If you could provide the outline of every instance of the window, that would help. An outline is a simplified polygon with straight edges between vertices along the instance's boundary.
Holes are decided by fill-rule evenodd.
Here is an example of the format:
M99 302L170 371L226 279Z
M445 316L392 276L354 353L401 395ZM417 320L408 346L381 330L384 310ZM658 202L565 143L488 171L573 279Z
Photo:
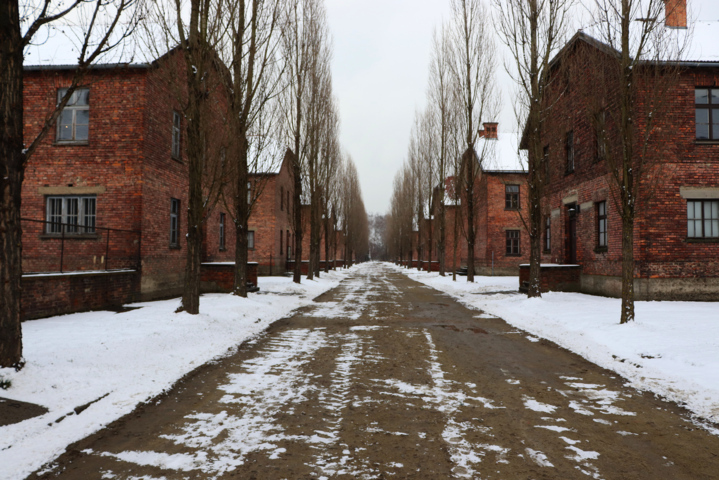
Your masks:
M78 88L73 92L58 118L56 142L87 142L89 135L89 88ZM57 98L58 105L68 89L65 88L58 89Z
M170 247L175 247L179 248L179 224L180 204L180 200L172 198L171 201L170 224Z
M506 256L516 256L520 255L520 234L519 230L506 230Z
M604 250L608 248L608 235L607 212L606 201L597 202L597 250Z
M219 249L222 251L226 250L225 245L225 213L220 213L219 228Z
M286 240L287 256L288 261L291 257L292 251L291 242L291 238L289 230L287 230L286 233Z
M248 231L247 234L247 238L248 250L253 250L255 247L255 232L253 231Z
M545 219L545 237L544 248L545 252L549 253L551 250L551 217L549 214Z
M247 182L247 201L248 205L252 203L252 186L251 182Z
M172 138L172 143L171 152L172 158L179 160L181 159L181 117L179 113L173 110Z
M719 88L697 88L695 92L696 130L696 140L719 140Z
M505 209L510 210L517 210L519 207L519 185L505 185Z
M280 254L278 255L282 256L283 255L284 249L283 244L284 246L283 239L283 233L280 229L280 236L279 234L280 240Z
M46 234L91 234L95 233L96 219L96 198L93 196L51 196L46 199L46 220L53 223L46 224Z
M719 238L719 200L689 200L687 203L688 238Z
M284 187L281 186L280 191L280 210L283 211L284 209Z
M566 147L565 145L566 153L566 173L568 174L574 172L575 166L575 155L574 146L573 131L569 131L566 136Z

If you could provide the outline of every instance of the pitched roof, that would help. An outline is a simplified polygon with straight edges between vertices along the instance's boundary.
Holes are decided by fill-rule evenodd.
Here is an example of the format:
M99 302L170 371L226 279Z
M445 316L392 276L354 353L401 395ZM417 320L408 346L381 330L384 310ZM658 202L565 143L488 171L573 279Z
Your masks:
M505 132L498 132L498 138L479 138L476 145L476 150L480 153L484 151L485 154L482 166L483 172L526 172L526 151L519 151L520 134L516 132L507 133Z

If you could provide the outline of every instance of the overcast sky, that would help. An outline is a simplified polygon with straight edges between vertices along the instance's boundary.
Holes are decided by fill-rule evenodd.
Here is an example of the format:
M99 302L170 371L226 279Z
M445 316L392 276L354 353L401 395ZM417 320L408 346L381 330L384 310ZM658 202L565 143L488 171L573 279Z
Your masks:
M326 0L330 27L334 40L333 78L335 94L338 99L342 123L341 140L344 148L352 157L357 166L366 207L369 213L384 213L388 210L394 175L400 168L405 156L415 111L424 108L432 32L449 14L449 0ZM513 129L514 119L509 102L513 89L501 66L499 73L504 107L499 119L501 130ZM691 6L697 7L692 14L706 20L719 20L719 0L689 0Z

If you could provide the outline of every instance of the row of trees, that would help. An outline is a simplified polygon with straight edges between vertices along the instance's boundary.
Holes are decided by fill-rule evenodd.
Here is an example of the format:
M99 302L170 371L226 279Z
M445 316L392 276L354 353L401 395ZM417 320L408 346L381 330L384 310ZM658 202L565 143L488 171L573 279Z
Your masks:
M323 0L200 0L156 2L137 0L112 0L61 2L46 0L31 2L21 12L17 0L2 3L0 36L0 69L3 79L0 95L0 166L0 234L2 245L0 264L0 367L22 367L20 313L22 264L20 212L23 172L37 145L49 131L75 89L81 85L93 63L112 50L139 44L148 60L165 56L168 84L183 112L185 132L184 151L189 176L187 218L187 259L181 309L191 314L199 313L203 225L213 208L221 202L231 214L236 234L234 295L247 296L247 225L254 203L263 191L262 176L247 191L251 173L268 171L285 153L275 145L289 145L292 151L293 194L293 223L295 262L294 281L299 284L304 230L301 205L309 205L310 277L319 273L320 237L325 236L325 257L329 259L329 248L337 249L337 230L341 230L347 239L345 257L366 252L367 222L355 167L339 145L339 115L332 91L331 69L332 47ZM76 31L83 40L77 67L69 89L36 138L24 145L22 84L23 52L40 30L59 20L86 20Z
M435 241L442 276L446 271L445 244L446 227L460 232L467 245L468 282L473 280L476 203L475 183L489 152L476 150L476 126L497 113L497 98L492 81L495 67L493 38L497 37L506 45L505 68L516 84L513 105L519 131L523 132L522 148L527 151L527 218L522 218L530 238L530 276L528 296L540 296L541 246L549 157L543 153L548 140L556 133L547 130L553 107L572 87L558 84L571 76L570 68L552 60L566 43L572 16L577 17L577 8L585 7L590 33L607 47L602 54L579 60L584 78L593 79L583 105L600 142L607 169L606 177L611 197L622 222L622 297L621 324L634 320L634 227L639 199L652 197L652 176L661 165L660 125L667 117L671 88L678 82L679 62L687 42L663 27L666 18L682 11L681 2L667 4L666 0L596 0L580 7L574 0L492 0L492 12L479 0L451 0L451 17L434 37L426 110L419 115L412 132L407 160L396 177L387 224L388 247L394 258L411 258L413 236L425 237L430 261ZM453 226L446 226L444 217L446 201L462 203ZM434 207L438 238L432 239L433 231L423 219L429 217L433 196L440 201ZM445 194L445 177L453 177L453 197ZM489 31L490 22L494 24L496 31Z
M397 258L412 258L414 232L417 232L417 247L420 258L424 248L430 261L436 249L441 276L447 271L447 228L453 228L451 269L456 275L457 257L457 244L460 234L467 247L468 282L474 281L474 254L477 235L476 219L478 204L477 181L481 172L481 166L491 155L491 145L486 142L478 143L479 124L493 120L498 113L499 101L494 77L497 63L491 28L491 11L479 0L451 0L451 17L435 33L433 37L426 108L418 113L410 137L408 152L404 165L395 178L387 224L387 237L390 254ZM453 226L446 226L445 213L447 203L463 205L455 214ZM435 231L425 219L430 219L434 214L437 238L433 238ZM448 183L444 181L448 176L453 180ZM426 243L419 240L426 236Z

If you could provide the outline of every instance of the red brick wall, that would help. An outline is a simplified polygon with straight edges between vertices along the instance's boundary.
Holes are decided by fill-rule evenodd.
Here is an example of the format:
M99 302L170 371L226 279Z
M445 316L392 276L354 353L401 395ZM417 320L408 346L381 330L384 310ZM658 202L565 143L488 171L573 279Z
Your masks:
M116 272L112 273L70 274L52 276L23 276L22 286L23 290L21 316L23 320L33 319L62 314L117 307L134 300L137 290L138 272Z
M695 87L715 85L719 80L719 69L707 67L685 69L678 84L671 88L673 96L668 99L668 114L658 117L654 140L649 146L649 166L642 180L634 234L635 275L642 279L719 277L719 242L700 243L687 239L687 199L679 195L682 187L719 188L719 142L696 142L694 95ZM568 259L567 229L568 213L565 203L575 198L581 208L577 220L577 263L583 265L583 275L621 276L621 218L614 201L615 183L608 171L607 161L596 159L594 126L588 114L588 104L599 90L580 75L574 76L595 53L590 52L587 56L569 54L565 59L569 73L556 73L568 76L571 86L556 103L542 136L550 151L550 182L543 203L546 214L552 216L552 249L542 257L544 262L566 263ZM606 251L597 250L597 217L596 204L605 200L608 212L608 247ZM575 142L575 173L565 173L565 159L564 134L573 129ZM619 144L611 117L607 122L610 148ZM642 136L643 123L638 121L637 139ZM609 112L615 107L609 95L606 108Z

